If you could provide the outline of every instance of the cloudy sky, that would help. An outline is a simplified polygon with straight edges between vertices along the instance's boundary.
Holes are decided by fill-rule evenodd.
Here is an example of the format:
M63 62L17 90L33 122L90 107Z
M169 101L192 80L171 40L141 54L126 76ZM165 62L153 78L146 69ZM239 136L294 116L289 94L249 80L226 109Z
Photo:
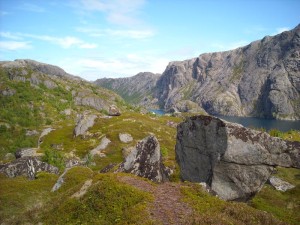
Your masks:
M183 60L199 56L201 53L228 50L242 46L268 35L274 35L286 30L292 29L300 23L300 0L294 0L63 0L0 0L0 60L31 59L60 66L71 74L78 75L88 80L93 80L104 77L118 77L131 76L143 71L162 73L169 61Z

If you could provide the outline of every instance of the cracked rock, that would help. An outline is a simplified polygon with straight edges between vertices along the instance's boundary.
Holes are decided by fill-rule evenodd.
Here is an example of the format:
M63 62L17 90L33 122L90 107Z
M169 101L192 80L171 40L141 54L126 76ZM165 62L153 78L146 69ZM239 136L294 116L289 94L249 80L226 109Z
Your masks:
M211 187L212 191L216 192L219 197L225 200L231 200L246 201L255 195L269 178L274 170L275 166L300 168L300 143L285 141L279 138L272 137L267 133L246 128L238 124L230 123L220 119L210 116L195 116L189 118L184 122L178 125L177 130L176 159L180 167L182 179L193 182L205 182Z

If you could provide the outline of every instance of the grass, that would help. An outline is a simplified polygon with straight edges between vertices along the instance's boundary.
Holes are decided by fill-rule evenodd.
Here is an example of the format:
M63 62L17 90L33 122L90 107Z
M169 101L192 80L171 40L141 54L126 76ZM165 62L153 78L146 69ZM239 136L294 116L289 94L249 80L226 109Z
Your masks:
M291 168L277 168L279 172L275 175L281 178L286 181L291 182L289 183L293 184L297 186L293 189L289 190L285 192L281 192L276 190L269 185L265 185L261 191L252 199L251 204L255 208L266 211L273 214L273 215L281 220L286 222L290 224L299 224L300 218L300 213L299 215L300 207L300 170Z
M285 224L274 218L271 214L269 214L255 209L249 206L245 203L230 202L226 202L216 197L212 196L202 189L200 185L196 184L184 183L187 184L180 189L184 197L183 201L187 202L194 210L194 212L189 221L192 224L254 224L259 224L264 225L268 224L272 225L279 224Z
M79 199L66 197L72 194L65 189L64 190L64 198L57 199L49 210L43 211L41 219L46 224L146 224L151 222L145 209L147 202L151 201L151 195L138 190L128 185L119 182L114 174L100 174L93 176L93 185L90 187L85 195ZM70 176L65 183L70 183ZM73 170L73 174L77 174ZM68 184L70 188L72 187Z
M15 221L11 224L18 224L23 223L26 219L30 220L32 216L32 212L37 208L42 205L49 200L51 196L50 191L52 187L55 183L58 177L59 176L51 174L45 173L39 173L36 180L29 180L25 177L21 176L14 178L8 178L1 174L0 175L0 223L7 224L4 222Z

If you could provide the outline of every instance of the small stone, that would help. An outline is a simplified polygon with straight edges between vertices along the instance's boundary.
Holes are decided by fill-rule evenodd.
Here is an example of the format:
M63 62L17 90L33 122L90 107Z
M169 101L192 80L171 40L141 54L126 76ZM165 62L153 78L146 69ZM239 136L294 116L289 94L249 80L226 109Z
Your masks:
M108 111L109 116L120 116L121 114L120 110L116 107L118 106L112 105L109 107L109 113Z
M106 149L106 148L111 141L107 138L105 137L104 136L101 140L100 144L97 147L90 151L90 154L93 156L97 155L101 157L105 157L106 155L100 151L102 151L102 150Z
M127 133L119 133L119 137L120 141L124 143L128 143L132 141L133 141L133 139L131 135Z
M273 176L269 178L269 181L270 183L276 190L284 192L293 188L295 188L295 186L277 177Z
M39 132L35 130L26 130L26 134L24 135L29 136L34 136L38 134Z

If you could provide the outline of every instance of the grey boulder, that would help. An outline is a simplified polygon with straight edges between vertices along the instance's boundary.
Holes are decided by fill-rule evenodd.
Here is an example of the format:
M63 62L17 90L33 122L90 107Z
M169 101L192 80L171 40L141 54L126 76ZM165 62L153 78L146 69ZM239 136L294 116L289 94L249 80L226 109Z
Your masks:
M295 186L277 177L273 176L272 175L269 179L269 182L276 190L284 192L291 189L295 187Z
M162 159L160 151L160 146L158 141L155 136L149 136L138 142L136 146L130 153L119 167L117 172L125 172L134 174L138 176L147 178L155 182L163 182L169 180L169 175L171 174L171 170L164 166L162 162Z
M78 119L75 127L73 131L74 137L76 137L80 135L84 135L88 129L94 125L94 122L97 117L96 115L88 115L82 114L78 116Z
M182 179L194 182L206 182L218 196L226 200L237 200L246 201L256 194L262 187L271 175L276 166L300 168L300 143L285 141L279 138L272 137L266 133L246 128L238 124L230 123L211 116L196 116L188 118L185 122L178 125L177 130L176 159L180 166Z
M23 175L27 176L30 179L35 179L36 173L39 172L43 171L51 173L58 174L59 173L59 169L47 163L43 162L38 159L34 157L21 157L23 158L19 158L12 162L1 165L0 166L0 173L4 173L6 176L11 178L14 177L18 176Z

